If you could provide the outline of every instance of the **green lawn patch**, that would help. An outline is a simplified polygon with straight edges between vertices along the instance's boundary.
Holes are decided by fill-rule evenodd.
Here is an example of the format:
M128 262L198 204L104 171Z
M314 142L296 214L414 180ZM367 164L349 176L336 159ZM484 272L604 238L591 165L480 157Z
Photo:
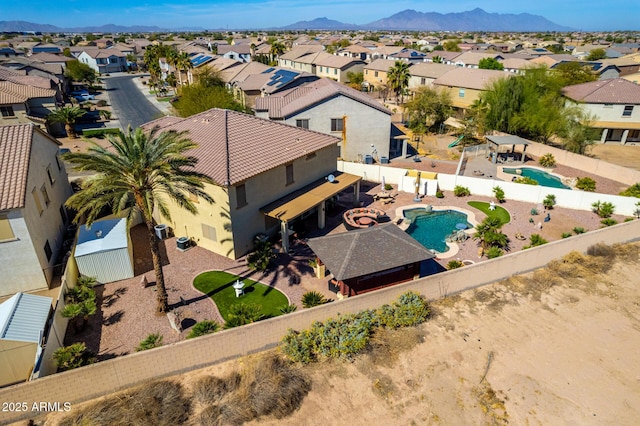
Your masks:
M243 303L247 304L252 303L258 304L262 307L261 312L266 318L281 315L280 308L287 306L289 302L287 298L283 293L276 289L249 279L241 279L245 284L244 290L245 294L237 299L235 293L235 289L231 286L241 277L221 271L210 271L198 275L194 280L194 287L213 299L225 321L228 320L229 309L233 304Z
M495 210L490 210L490 203L477 201L471 201L467 204L483 212L489 217L496 217L500 220L503 225L510 222L510 216L509 212L505 209L497 205L495 206Z

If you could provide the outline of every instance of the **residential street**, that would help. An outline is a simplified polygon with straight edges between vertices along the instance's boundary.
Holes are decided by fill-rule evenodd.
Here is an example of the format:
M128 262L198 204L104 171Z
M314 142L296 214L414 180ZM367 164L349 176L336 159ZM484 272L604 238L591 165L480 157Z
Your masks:
M140 78L139 74L132 75L128 74L121 75L104 78L105 85L114 112L120 122L122 129L125 130L129 124L134 128L160 117L164 114L151 103L135 84L134 79Z

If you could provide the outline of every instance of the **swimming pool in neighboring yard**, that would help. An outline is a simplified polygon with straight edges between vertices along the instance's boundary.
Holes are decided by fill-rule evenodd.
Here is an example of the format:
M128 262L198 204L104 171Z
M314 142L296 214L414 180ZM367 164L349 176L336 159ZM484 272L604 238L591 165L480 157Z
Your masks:
M506 174L528 177L537 181L539 185L548 187L566 189L572 189L568 186L563 184L560 178L542 170L534 168L524 167L514 168L510 168L504 167L503 170Z
M423 208L411 208L403 211L403 216L411 221L410 227L405 231L424 246L437 252L444 253L448 251L449 247L446 242L446 237L450 235L455 231L462 230L456 225L464 224L467 229L474 227L468 221L467 214L453 210L434 210L430 212Z

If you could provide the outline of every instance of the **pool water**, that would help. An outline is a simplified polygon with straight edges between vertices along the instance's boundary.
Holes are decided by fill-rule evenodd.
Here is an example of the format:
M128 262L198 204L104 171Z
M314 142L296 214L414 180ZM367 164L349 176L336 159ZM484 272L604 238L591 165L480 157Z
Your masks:
M459 230L456 225L461 224L465 224L468 229L473 226L467 222L467 214L452 210L427 212L424 208L416 208L403 211L405 217L411 220L411 224L406 232L427 248L443 253L449 250L449 247L445 241L446 237L452 234L452 232Z
M508 174L519 175L516 170L520 170L522 176L528 177L537 181L539 185L549 187L567 189L571 187L565 186L559 178L541 170L530 168L522 167L524 168L503 168L503 171Z

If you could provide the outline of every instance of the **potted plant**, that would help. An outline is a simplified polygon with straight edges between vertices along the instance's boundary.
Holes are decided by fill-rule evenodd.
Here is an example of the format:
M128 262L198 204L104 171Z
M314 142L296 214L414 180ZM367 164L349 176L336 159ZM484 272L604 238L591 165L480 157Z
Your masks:
M326 267L318 258L314 258L309 260L309 266L311 266L312 267L317 278L324 278L326 274Z

